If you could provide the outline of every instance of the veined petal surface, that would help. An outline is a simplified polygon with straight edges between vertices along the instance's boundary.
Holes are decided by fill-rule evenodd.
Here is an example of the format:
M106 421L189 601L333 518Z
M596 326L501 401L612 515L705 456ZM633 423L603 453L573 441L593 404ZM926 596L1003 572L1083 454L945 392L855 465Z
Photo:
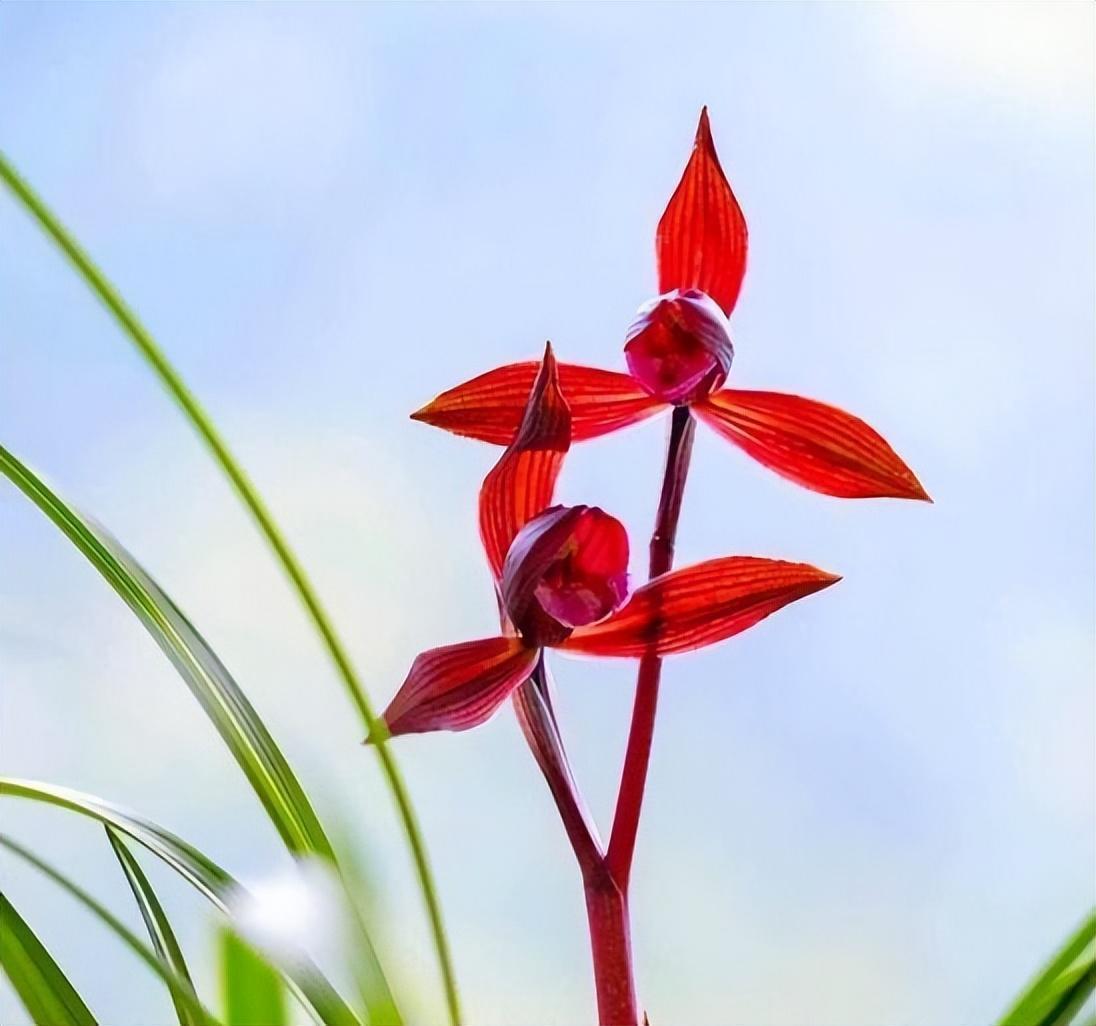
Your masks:
M550 344L546 349L544 360L527 397L523 418L516 436L485 480L480 492L479 511L480 534L493 575L499 579L508 549L521 528L550 505L556 481L571 440L571 414L560 389L557 365Z
M442 393L430 403L411 415L413 419L468 437L499 445L509 446L521 424L526 403L540 365L533 360L496 368ZM665 404L653 398L628 374L564 363L558 365L560 388L572 414L572 440L579 441L597 437L640 421L663 409Z
M774 392L726 389L693 406L696 416L773 471L813 491L844 498L891 497L931 501L913 472L876 431L860 419L831 405L793 395Z
M416 658L406 679L384 714L383 719L389 733L395 735L442 730L461 731L481 724L530 676L537 661L538 650L524 645L519 638L496 637L457 644L429 650Z
M559 648L601 656L640 657L646 654L666 655L698 649L738 634L789 603L832 585L841 578L809 565L761 558L736 556L711 560L662 575L635 591L626 604L608 618L596 624L576 629Z
M656 247L660 294L676 289L699 289L711 296L728 316L736 304L746 267L747 247L747 228L744 216L722 169L713 142L706 106L702 111L692 153L681 179L658 225Z

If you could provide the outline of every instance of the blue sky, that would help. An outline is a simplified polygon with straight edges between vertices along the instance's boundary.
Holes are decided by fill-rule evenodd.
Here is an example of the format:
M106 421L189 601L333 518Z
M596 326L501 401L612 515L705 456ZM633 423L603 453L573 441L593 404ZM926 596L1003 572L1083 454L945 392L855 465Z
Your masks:
M654 1022L946 1023L988 1020L1094 898L1094 339L1093 8L1082 4L1035 5L5 5L0 11L0 144L107 269L223 427L311 568L379 704L389 699L418 650L491 632L494 606L474 527L475 490L497 452L408 422L407 413L452 383L555 342L561 359L623 368L620 344L634 309L654 291L653 228L682 168L702 103L751 230L750 268L734 321L736 385L798 392L845 407L879 428L916 470L937 503L842 502L799 491L701 431L682 524L679 563L732 552L803 559L845 575L842 584L722 646L668 664L633 895L640 994ZM392 810L346 701L262 544L198 444L92 297L9 198L0 196L0 439L114 531L180 602L248 691L325 810L344 817L370 859L390 925L383 946L429 1020L439 1011L426 931ZM97 793L147 812L252 881L278 871L277 842L238 773L170 667L92 571L11 487L0 487L0 769ZM554 811L509 711L475 733L404 739L398 747L434 854L471 1022L584 1021L592 1007L580 890ZM169 1021L168 999L47 884L4 859L4 884L97 1010L118 1025ZM630 701L631 666L557 660L554 666L578 774L603 824L611 809ZM603 504L629 524L638 569L653 514L665 421L579 447L565 468L561 498ZM121 910L127 895L99 833L56 813L10 805L3 824ZM209 921L185 889L150 867L198 963L209 970ZM9 991L0 989L0 1020L24 1022Z

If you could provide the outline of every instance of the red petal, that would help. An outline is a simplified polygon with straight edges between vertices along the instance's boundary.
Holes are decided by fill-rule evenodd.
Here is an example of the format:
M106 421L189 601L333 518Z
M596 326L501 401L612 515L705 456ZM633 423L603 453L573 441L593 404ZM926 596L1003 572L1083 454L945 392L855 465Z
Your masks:
M525 647L519 639L499 637L442 647L424 652L416 658L406 679L384 714L383 722L390 734L395 735L441 730L465 730L484 722L531 673L538 657L538 650Z
M527 398L523 420L516 436L485 480L480 492L479 513L480 532L490 567L496 579L500 576L506 554L514 538L523 526L550 505L556 481L571 439L571 418L568 406L560 391L557 366L549 344L543 362Z
M736 304L746 267L747 229L745 219L723 172L712 139L706 106L702 111L692 153L681 179L658 225L656 244L660 293L676 289L698 288L712 297L729 316Z
M820 402L781 393L729 389L718 392L692 407L698 417L761 463L794 482L820 493L849 498L884 496L931 501L912 471L873 428L850 414Z
M411 416L415 419L461 435L500 445L509 445L522 421L524 407L540 364L530 361L499 367L444 392ZM572 413L572 440L578 441L596 437L637 422L657 412L664 405L646 393L629 375L577 365L561 364L559 368L561 389Z
M694 650L738 634L785 605L827 587L841 579L808 565L750 557L728 557L709 561L663 575L635 591L629 601L613 615L595 625L576 629L560 648L604 656L640 657L646 654L663 655Z

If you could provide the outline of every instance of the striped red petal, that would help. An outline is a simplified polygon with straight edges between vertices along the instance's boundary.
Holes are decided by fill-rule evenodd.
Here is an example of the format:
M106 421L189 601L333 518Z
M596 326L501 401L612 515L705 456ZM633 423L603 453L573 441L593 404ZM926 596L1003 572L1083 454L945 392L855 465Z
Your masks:
M560 648L601 656L640 657L646 654L667 655L701 648L738 634L789 603L832 585L841 578L808 565L751 557L728 557L709 561L663 575L635 591L629 601L614 614L595 625L576 629Z
M912 471L876 431L861 420L837 408L816 401L782 393L727 389L716 393L692 407L697 416L758 461L787 478L814 491L845 498L891 497L931 501Z
M415 419L457 434L500 445L509 445L521 423L525 404L540 364L529 361L504 366L478 376L445 392L411 416ZM560 387L572 413L572 439L578 441L596 437L643 420L663 408L664 404L654 399L628 375L579 365L561 364L559 368Z
M660 293L675 289L699 288L713 298L729 316L736 303L746 267L747 229L745 219L722 169L713 142L706 106L702 111L692 153L681 179L658 225L656 243Z
M558 368L550 345L547 345L544 359L524 403L524 414L516 436L485 480L480 492L479 509L480 534L491 569L496 579L500 577L507 551L521 528L550 505L556 481L571 440L571 414L560 390Z
M488 719L494 712L532 673L538 657L538 650L526 647L518 638L497 637L442 647L424 652L416 658L406 679L384 714L382 722L391 736L441 730L461 731L476 726Z

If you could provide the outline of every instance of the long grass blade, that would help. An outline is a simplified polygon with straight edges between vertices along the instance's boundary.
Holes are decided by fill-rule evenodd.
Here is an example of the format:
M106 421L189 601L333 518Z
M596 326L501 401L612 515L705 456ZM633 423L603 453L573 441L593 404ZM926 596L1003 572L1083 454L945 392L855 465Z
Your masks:
M1066 1026L1081 1010L1086 1000L1096 986L1096 909L1088 916L1020 995L999 1022L999 1026Z
M212 1026L217 1023L216 1018L201 1004L189 982L180 977L160 960L155 953L107 909L85 891L32 852L5 835L0 834L0 846L8 850L33 866L60 886L92 913L112 932L152 971L162 979L174 996L185 1004L198 1022Z
M152 369L222 469L281 564L329 654L348 695L362 720L363 736L374 735L375 713L345 648L306 573L273 518L261 496L227 446L207 413L136 315L92 259L1 151L0 179L58 247L104 305ZM411 851L430 924L451 1023L459 1026L461 1016L454 969L436 888L421 831L403 777L387 743L383 739L373 746L397 808Z
M227 913L229 896L239 886L228 873L202 852L166 829L137 814L92 795L47 783L8 777L0 777L0 796L18 797L59 807L93 819L139 843L162 860L189 882L221 911Z
M193 988L193 982L180 947L170 923L147 877L119 834L107 824L104 830L130 887L144 923L154 950L162 962ZM187 1005L172 992L171 997L176 1009L179 1026L201 1026L201 1021L194 1017Z
M31 1018L39 1026L97 1026L97 1021L68 979L41 942L5 896L0 891L0 964Z
M147 819L97 797L64 787L15 778L0 778L0 796L18 797L51 805L91 818L134 840L162 860L196 888L223 914L232 915L231 903L247 893L235 879L206 855L171 832ZM358 1022L351 1009L315 965L305 958L298 956L285 966L285 972L292 982L294 991L325 1026L355 1026ZM379 965L373 971L383 978Z
M203 708L251 784L287 847L296 854L316 854L331 860L333 851L314 811L285 758L251 704L217 656L174 603L133 558L106 530L68 504L17 458L0 445L0 470L56 524L131 608L173 664Z
M227 1026L285 1026L287 1020L284 989L280 974L250 945L231 930L222 930L220 936L220 961L224 1017Z

